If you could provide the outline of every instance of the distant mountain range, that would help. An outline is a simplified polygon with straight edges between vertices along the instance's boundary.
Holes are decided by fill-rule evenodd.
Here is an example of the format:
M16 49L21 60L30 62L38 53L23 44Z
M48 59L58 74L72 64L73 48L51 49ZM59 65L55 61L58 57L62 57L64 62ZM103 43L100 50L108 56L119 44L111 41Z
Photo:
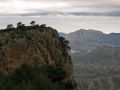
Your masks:
M112 60L113 59L118 59L116 60L120 59L120 33L114 33L106 34L100 31L90 29L86 30L85 29L81 29L79 30L68 34L64 34L64 37L70 41L70 45L72 50L71 51L72 57L74 57L74 58L79 60L81 57L83 61L83 58L89 60L108 60L108 58Z
M120 90L120 52L120 33L114 33L106 34L100 31L94 30L88 29L90 30L81 29L80 30L67 34L64 35L65 38L70 41L71 50L71 54L73 61L74 65L74 69L75 77L79 85L78 85L80 90Z
M70 45L73 50L77 50L78 52L78 50L82 52L90 52L95 49L102 46L118 47L120 47L120 33L114 33L106 34L100 31L90 29L86 30L85 29L81 29L79 30L68 34L64 34L65 38L69 40L70 41Z

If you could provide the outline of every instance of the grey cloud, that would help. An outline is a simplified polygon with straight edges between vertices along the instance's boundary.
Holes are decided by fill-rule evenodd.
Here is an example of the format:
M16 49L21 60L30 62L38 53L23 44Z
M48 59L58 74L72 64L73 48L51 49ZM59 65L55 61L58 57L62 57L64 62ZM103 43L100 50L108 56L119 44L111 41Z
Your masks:
M120 11L113 11L111 12L106 12L102 13L92 12L76 12L70 13L70 14L78 16L84 15L82 16L107 16L120 17Z
M30 8L28 8L26 7L21 9L19 5L19 7L21 11L21 13L23 9L23 11L27 12L26 13L16 14L15 15L22 16L47 16L51 15L55 16L60 15L67 15L82 16L80 15L85 16L109 16L120 17L120 9L119 11L120 5L117 0L16 0L17 1L28 2L29 4L29 1L34 2L43 2L48 4L52 4L52 2L60 2L64 3L68 5L68 7L62 7L62 6L58 8L59 7L49 8L50 7L43 9L45 8L34 8L34 6ZM12 12L9 10L15 11L15 13L19 13L19 8L17 12L17 10L12 10L16 7L13 8L12 6L10 7L12 9L8 10L8 12ZM6 2L15 1L15 0L0 0L0 2ZM4 10L5 7L1 7L0 10ZM4 15L3 14L3 13L4 12L0 13L0 16ZM10 13L6 15L11 15ZM85 8L86 10L85 12L84 10ZM82 12L81 9L83 9L83 10ZM6 8L8 8L7 6ZM12 15L13 15L15 14L12 14Z
M96 12L44 12L40 13L42 12L38 13L39 12L33 13L29 13L15 14L11 14L12 17L12 15L15 16L13 15L18 16L44 16L42 17L47 16L59 16L57 15L66 16L70 16L68 15L77 16L107 16L116 17L120 17L120 11L112 11L110 12L106 12L102 13Z

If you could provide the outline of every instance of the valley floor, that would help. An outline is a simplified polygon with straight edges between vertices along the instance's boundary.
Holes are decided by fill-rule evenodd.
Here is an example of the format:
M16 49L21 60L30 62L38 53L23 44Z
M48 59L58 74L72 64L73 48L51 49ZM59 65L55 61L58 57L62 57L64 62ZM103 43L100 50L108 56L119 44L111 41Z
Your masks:
M75 77L76 81L78 82L79 90L120 90L120 62L118 61L103 61L99 62L95 61L90 61L86 60L88 61L76 60L77 61L73 60L74 61L74 65Z

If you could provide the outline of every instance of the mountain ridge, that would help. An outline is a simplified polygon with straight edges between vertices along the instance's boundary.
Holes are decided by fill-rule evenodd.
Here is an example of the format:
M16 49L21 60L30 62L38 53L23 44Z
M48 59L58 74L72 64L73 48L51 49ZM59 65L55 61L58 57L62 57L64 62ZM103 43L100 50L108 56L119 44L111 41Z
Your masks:
M66 39L70 41L71 51L70 53L72 57L74 65L74 68L75 78L78 83L79 90L120 90L120 67L119 69L120 63L120 33L114 33L106 34L100 31L92 30L86 30L83 29L76 31L68 34L68 35L65 36Z
M91 50L89 51L93 50L98 47L106 45L107 46L119 47L120 45L120 41L119 36L120 38L120 33L114 33L106 34L100 31L98 31L90 29L86 30L85 29L81 29L79 30L68 34L64 37L70 41L70 45L72 49L82 51L88 52L86 51Z

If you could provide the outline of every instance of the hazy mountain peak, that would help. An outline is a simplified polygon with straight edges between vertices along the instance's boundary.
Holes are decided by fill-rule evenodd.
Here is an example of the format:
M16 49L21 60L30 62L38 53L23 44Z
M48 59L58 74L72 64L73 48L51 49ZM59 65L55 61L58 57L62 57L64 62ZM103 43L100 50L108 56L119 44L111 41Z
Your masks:
M78 40L80 41L89 40L93 40L91 41L96 40L98 40L105 35L103 32L91 29L85 30L87 29L81 29L79 30L78 30L74 32L70 33L65 37L69 38L67 39L71 41L72 40L76 40L74 41Z
M81 29L75 32L84 33L90 33L93 34L91 33L100 34L105 34L101 31L100 31L92 29Z
M116 33L106 34L100 31L95 30L91 29L85 30L87 29L80 29L80 30L67 34L66 37L70 42L71 48L77 50L82 51L80 50L87 52L89 49L90 51L96 48L97 47L105 45L110 46L120 46L120 38L119 40L120 34L118 33Z

